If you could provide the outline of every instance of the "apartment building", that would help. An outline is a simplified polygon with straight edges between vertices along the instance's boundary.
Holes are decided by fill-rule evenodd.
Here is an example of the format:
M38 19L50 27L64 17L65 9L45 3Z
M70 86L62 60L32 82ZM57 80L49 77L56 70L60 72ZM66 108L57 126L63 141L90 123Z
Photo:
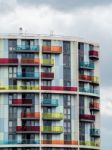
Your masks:
M14 34L0 35L0 150L100 150L100 96L99 87L100 83L99 74L99 44L79 38L48 35L24 34Z

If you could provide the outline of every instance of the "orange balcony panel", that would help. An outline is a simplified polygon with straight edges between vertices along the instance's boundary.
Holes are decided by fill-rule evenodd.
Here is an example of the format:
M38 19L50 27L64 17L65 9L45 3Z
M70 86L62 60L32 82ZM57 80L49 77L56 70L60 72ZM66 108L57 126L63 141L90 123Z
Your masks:
M24 64L39 64L40 60L39 62L39 58L34 58L36 59L21 59L21 63Z
M62 47L60 46L43 46L42 49L43 52L47 52L56 53L61 53L62 51Z
M59 140L42 140L42 142L40 143L45 144L54 144L58 145L56 144L63 145L65 144L66 145L78 145L78 141L76 140L69 141Z
M62 144L63 146L64 142L63 140L42 140L42 144L60 144L61 145Z
M99 110L100 108L100 104L97 102L91 102L90 105L90 109Z
M78 141L74 140L70 141L64 141L64 144L71 145L78 145Z
M21 118L35 118L39 119L40 117L40 112L24 112L26 113L22 112L21 114Z

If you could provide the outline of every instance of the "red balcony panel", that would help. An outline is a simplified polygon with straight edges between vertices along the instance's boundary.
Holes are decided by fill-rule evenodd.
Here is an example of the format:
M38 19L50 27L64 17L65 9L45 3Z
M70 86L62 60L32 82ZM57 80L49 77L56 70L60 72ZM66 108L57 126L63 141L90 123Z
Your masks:
M32 104L32 100L30 99L12 99L12 104L22 104L20 105L25 104Z
M98 60L99 56L99 52L96 50L90 50L89 52L89 56L92 58L97 58Z
M14 63L18 63L18 59L14 58L0 58L0 64L5 64Z
M17 132L26 131L40 131L40 127L38 126L16 126L16 130Z
M51 90L64 91L77 91L77 87L70 87L56 86L41 86L41 90Z
M41 78L54 78L54 73L50 72L52 73L48 73L42 72L41 74Z
M81 75L78 77L82 80L87 80L91 81L92 80L92 76L86 75Z
M95 109L99 110L100 108L100 104L97 102L91 102L90 105L90 109Z
M82 114L80 115L80 119L87 120L91 120L95 121L95 115Z

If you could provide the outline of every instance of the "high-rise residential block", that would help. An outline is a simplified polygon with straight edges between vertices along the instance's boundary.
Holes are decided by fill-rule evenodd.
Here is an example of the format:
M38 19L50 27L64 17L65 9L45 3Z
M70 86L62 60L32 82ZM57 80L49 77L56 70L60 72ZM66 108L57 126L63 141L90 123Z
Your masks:
M99 45L96 43L82 39L73 37L38 35L20 34L0 35L0 150L100 150L100 97L99 86L100 82L99 75Z

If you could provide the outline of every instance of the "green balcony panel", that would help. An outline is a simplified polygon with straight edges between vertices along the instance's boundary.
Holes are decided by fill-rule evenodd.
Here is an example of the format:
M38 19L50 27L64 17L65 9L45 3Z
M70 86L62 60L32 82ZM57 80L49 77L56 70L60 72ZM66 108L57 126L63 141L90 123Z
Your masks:
M91 93L99 95L99 91L97 90L91 89L93 88L88 88L80 87L79 90L80 92Z
M92 62L88 63L90 62L80 62L79 66L80 64L80 68L83 68L94 69L94 63Z
M39 78L39 73L37 72L27 72L21 73L23 72L17 72L16 77L19 78Z
M90 146L99 147L100 146L99 142L87 141L80 141L80 145Z
M18 45L17 48L18 51L26 51L24 50L33 51L39 51L39 46L37 45Z
M44 99L42 102L42 106L56 106L54 107L58 106L58 100L56 99Z
M62 126L43 126L41 130L43 133L62 133L64 130Z
M63 119L64 116L63 113L43 113L42 116L43 119L48 119L48 120L50 119L53 120L51 119L55 120L59 120Z
M100 130L98 129L93 128L91 129L90 130L90 135L94 137L99 137L100 135Z

